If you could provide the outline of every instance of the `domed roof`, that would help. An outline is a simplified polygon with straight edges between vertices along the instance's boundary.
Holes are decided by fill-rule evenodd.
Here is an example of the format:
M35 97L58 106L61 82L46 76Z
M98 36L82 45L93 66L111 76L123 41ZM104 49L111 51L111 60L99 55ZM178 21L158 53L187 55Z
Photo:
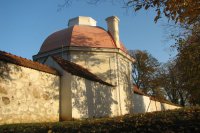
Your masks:
M50 35L43 43L40 49L39 53L42 53L53 50L68 46L82 47L99 48L117 48L116 44L115 44L111 35L106 31L102 28L97 26L76 25L70 27L69 28L58 31ZM128 52L122 43L120 49L124 51L124 52Z

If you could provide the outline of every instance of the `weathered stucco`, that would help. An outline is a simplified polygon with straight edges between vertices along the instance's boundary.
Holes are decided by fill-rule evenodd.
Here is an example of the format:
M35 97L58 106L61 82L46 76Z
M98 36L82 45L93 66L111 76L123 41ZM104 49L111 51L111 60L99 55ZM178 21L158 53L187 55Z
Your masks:
M118 52L115 52L115 50L108 52L103 52L105 51L100 52L92 51L92 48L90 52L82 51L83 52L77 51L71 51L70 54L70 60L80 65L85 67L93 73L95 74L105 81L106 81L114 85L113 89L109 92L107 92L111 97L112 104L110 106L110 111L111 113L107 116L116 116L125 114L132 113L133 106L132 99L133 94L132 90L131 71L131 64L132 62L125 56L124 56ZM98 85L97 86L96 88L100 88L100 91L104 89Z
M113 111L112 113L113 106L117 105L117 100L116 102L113 98L112 91L115 90L111 87L97 83L98 82L93 82L86 79L75 76L71 77L73 78L71 86L72 90L72 117L77 119L84 118L85 118L106 117L115 115Z
M0 124L18 123L41 122L48 122L59 121L59 84L60 86L59 76L54 75L35 70L4 62L0 60Z
M37 55L41 57L36 60L38 61L45 60L46 64L53 66L52 61L47 61L48 55L52 55L61 56L65 59L80 65L96 75L102 79L102 80L107 82L115 86L109 93L113 102L110 106L110 112L108 116L117 116L125 114L132 113L133 107L133 97L131 75L132 63L133 59L128 55L122 51L117 49L95 48L69 47L71 48L66 49L66 48L61 51L55 51L39 55ZM84 85L81 82L80 85L86 86L80 88L87 88L89 87ZM95 88L104 88L97 84ZM73 81L73 79L66 78L69 79L67 80ZM94 117L101 116L99 115L95 115ZM58 69L58 67L52 66ZM103 87L106 88L110 88L108 87Z
M169 104L160 102L153 100L150 99L150 97L142 95L134 94L134 102L135 100L134 105L134 113L143 113L147 112L160 111L174 109L181 108L178 106Z
M61 97L60 105L61 111L61 120L68 120L73 118L77 119L86 118L100 117L107 116L113 116L118 114L118 110L117 110L116 106L118 103L117 101L113 99L113 93L114 95L116 89L113 88L99 83L97 82L91 81L84 78L73 75L72 75L64 70L63 70L51 57L46 60L45 64L47 64L57 69L61 74Z

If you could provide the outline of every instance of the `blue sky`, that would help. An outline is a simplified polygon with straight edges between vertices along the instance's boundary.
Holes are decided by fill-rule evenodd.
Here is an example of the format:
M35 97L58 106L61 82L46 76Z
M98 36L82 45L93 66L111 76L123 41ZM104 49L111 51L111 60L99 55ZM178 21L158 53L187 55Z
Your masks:
M168 20L163 19L156 24L153 21L154 17L154 13L150 11L142 11L135 14L131 10L127 10L120 5L122 4L105 2L98 5L92 5L82 2L85 0L71 0L73 1L72 5L62 9L61 11L57 11L58 5L63 3L65 0L0 0L0 49L7 52L30 59L32 59L32 55L36 55L40 48L40 47L47 36L54 32L62 29L67 27L68 20L77 16L89 16L93 18L97 21L97 25L107 29L105 20L108 16L117 15L120 19L120 39L125 45L127 49L133 49L147 50L156 58L161 62L166 62L170 58L169 53L170 55L169 47L172 41L166 41L165 30L163 26Z

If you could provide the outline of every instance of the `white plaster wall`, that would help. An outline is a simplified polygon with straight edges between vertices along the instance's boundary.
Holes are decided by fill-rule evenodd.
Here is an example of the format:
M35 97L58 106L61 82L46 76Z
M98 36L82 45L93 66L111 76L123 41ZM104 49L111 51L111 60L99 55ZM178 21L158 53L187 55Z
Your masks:
M72 75L67 72L62 72L64 73L61 77L61 83L60 98L61 96L60 101L60 116L61 120L68 120L72 119L72 98L71 94L72 96L71 84L72 80L71 82Z
M101 83L91 81L77 76L72 76L72 81L71 85L72 93L72 117L76 119L83 118L90 118L101 117L114 116L116 115L114 111L118 110L115 108L117 103L113 98L112 91L113 93L113 88L105 85L99 84Z
M103 80L112 84L116 86L114 88L111 92L113 102L117 104L112 104L111 111L112 111L111 116L115 116L120 115L131 113L133 107L132 106L132 85L130 70L131 70L130 60L118 53L110 52L99 52L93 51L95 52L89 52L71 51L70 53L71 61L76 63L86 68L90 71L95 74Z
M133 109L134 113L143 113L147 112L160 111L174 109L180 108L181 107L165 103L157 102L159 101L150 100L150 97L142 95L134 94L134 107Z
M116 74L117 69L116 58L116 54L114 53L94 52L85 52L75 51L71 51L70 53L71 61L80 65L87 69L99 77L103 80L107 82L117 86L117 72ZM106 108L102 107L102 109L103 108L108 111L104 111L97 113L97 111L92 112L92 111L89 112L89 116L92 117L100 117L100 114L108 116L116 116L120 114L119 109L118 94L117 89L116 87L109 92L108 91L109 97L109 101L107 105L111 107ZM97 89L92 89L92 83L87 83L87 88L89 87L90 89L88 90L93 91L97 90L95 91L97 92L90 93L92 97L95 94L101 96L105 94L105 91L108 87L108 89L111 88L106 86L102 87L103 86L99 84L95 84L93 86ZM96 106L94 106L90 108L92 108L96 109ZM100 104L98 108L100 108L101 107ZM103 103L103 100L99 100L102 101Z
M72 97L72 118L78 119L79 118L88 118L88 104L86 92L86 88L85 79L82 78L77 76L72 76L71 88L72 94L71 99Z
M60 106L61 110L61 120L67 120L73 118L77 119L84 118L102 117L107 116L114 116L118 115L118 102L113 98L117 97L116 94L117 89L95 82L89 80L73 75L72 75L64 70L50 57L46 60L45 64L47 64L50 66L55 68L62 74L61 79L61 92L60 90L61 96Z
M71 88L72 76L71 74L67 72L58 65L57 62L56 62L51 58L53 57L48 57L46 61L44 63L51 67L56 68L56 69L61 75L60 80L61 78L60 83L60 120L71 120L72 118L72 92Z
M131 113L132 105L132 94L131 90L132 86L131 78L130 70L131 72L131 62L123 56L118 53L112 52L113 51L108 52L98 51L99 52L93 51L70 51L69 55L69 59L73 62L78 64L86 68L91 72L95 74L103 80L110 83L116 87L111 87L104 85L75 76L71 75L71 79L69 76L64 76L63 71L59 67L54 64L52 60L47 59L45 63L49 65L58 69L62 74L61 80L61 84L64 83L61 88L61 92L63 90L64 84L70 88L71 88L71 96L69 90L61 94L61 110L65 108L66 111L62 111L61 118L63 118L62 116L66 116L64 112L71 110L72 114L71 117L78 119L79 118L95 117L114 116L119 116L119 115ZM67 100L62 99L62 97L71 97L71 106L66 106L69 99ZM67 83L71 82L71 86Z
M68 24L69 28L70 26L79 25L83 25L96 26L96 21L92 18L90 17L80 16L76 18L74 18L69 20Z
M84 52L78 51L70 51L70 59L71 61L84 67L85 68L86 68L91 72L95 74L103 80L107 82L116 84L116 68L117 70L116 62L116 54L114 53L95 52L88 52L82 51Z
M54 75L35 70L0 61L0 124L20 123L39 122L48 122L59 121L59 84L60 84L59 80L59 76Z
M131 113L133 108L132 101L133 103L132 98L133 94L132 89L132 84L130 71L132 69L130 68L131 66L130 64L131 62L122 56L120 55L118 55L118 68L119 68L117 72L118 72L119 82L118 80L119 84L118 87L120 93L119 98L120 96L121 112L122 115Z

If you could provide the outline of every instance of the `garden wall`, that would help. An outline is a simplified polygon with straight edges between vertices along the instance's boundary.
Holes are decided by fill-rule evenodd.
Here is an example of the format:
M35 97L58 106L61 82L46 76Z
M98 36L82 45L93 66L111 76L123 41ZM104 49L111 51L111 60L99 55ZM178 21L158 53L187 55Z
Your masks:
M59 121L59 89L60 81L59 76L52 74L17 65L3 61L0 61L0 124L20 123L47 122Z
M159 111L168 110L180 108L181 107L171 104L162 102L154 100L151 99L151 97L143 95L135 94L134 95L134 113L143 113L148 112Z

